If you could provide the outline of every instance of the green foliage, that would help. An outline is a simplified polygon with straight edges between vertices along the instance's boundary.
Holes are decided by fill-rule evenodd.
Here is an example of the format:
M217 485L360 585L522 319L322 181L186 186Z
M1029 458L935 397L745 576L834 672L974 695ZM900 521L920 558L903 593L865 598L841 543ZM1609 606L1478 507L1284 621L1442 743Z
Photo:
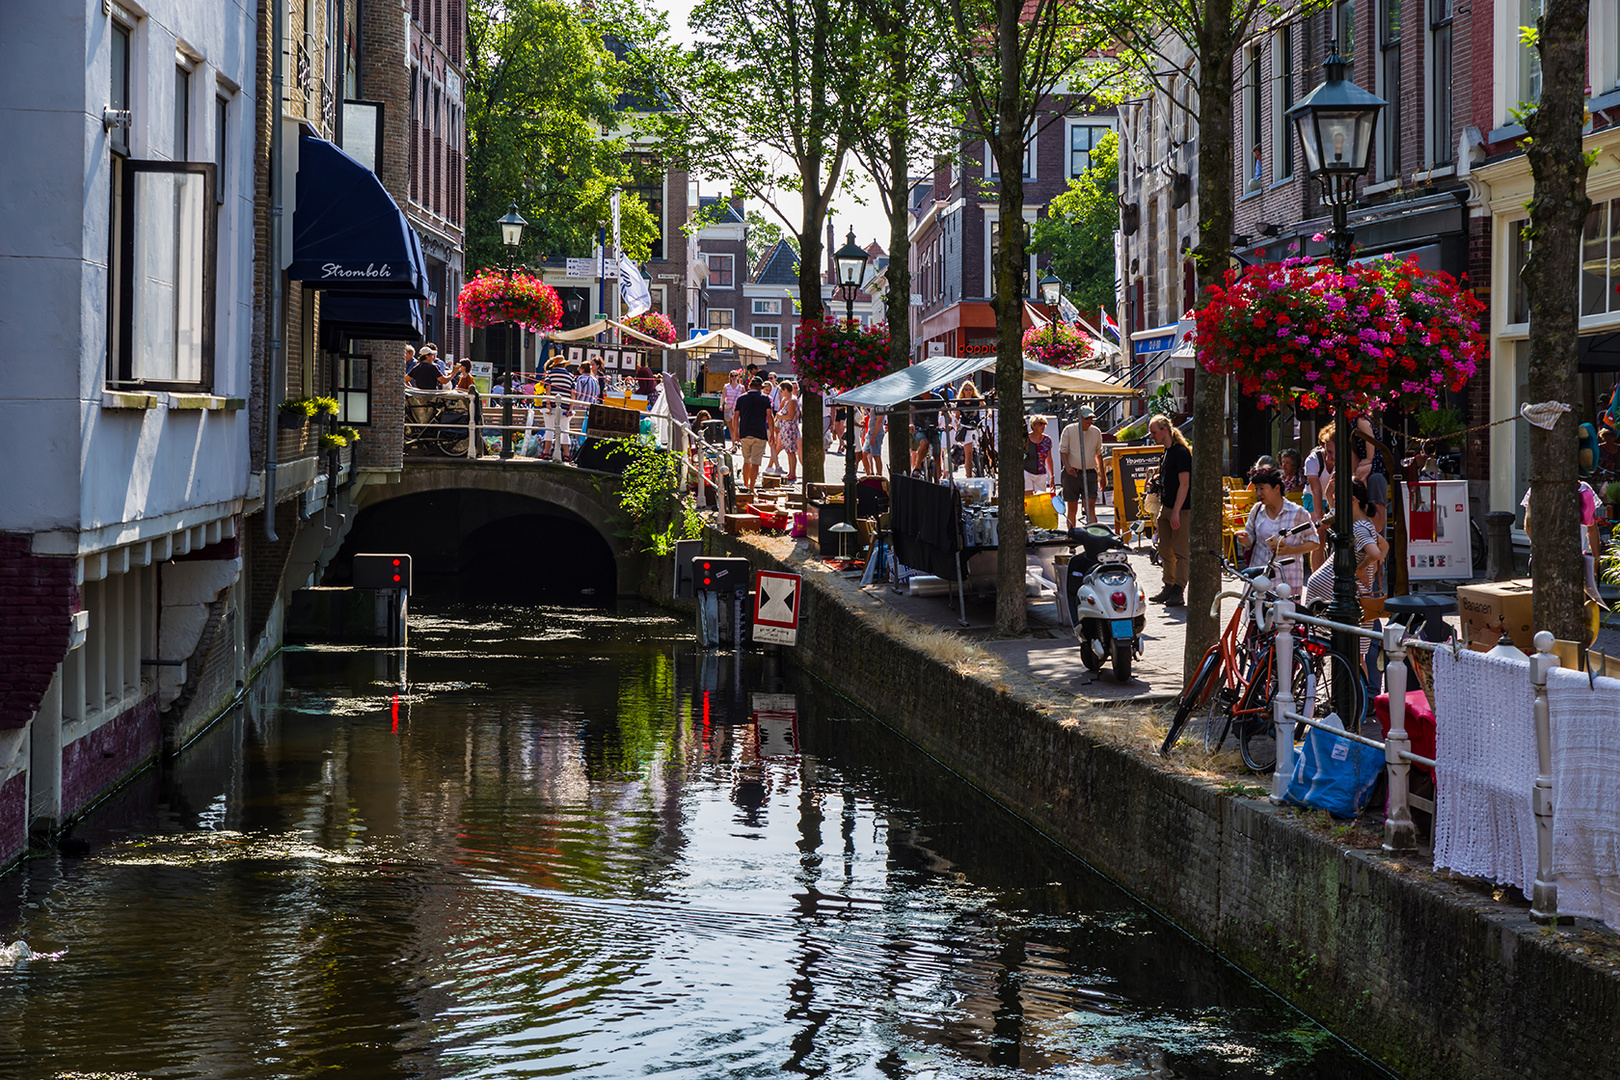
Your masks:
M1419 434L1425 437L1432 437L1449 434L1460 430L1463 426L1461 413L1456 409L1449 406L1438 410L1420 410L1416 416L1416 424Z
M361 434L358 429L351 426L342 426L337 428L335 433L346 440L346 443L351 445L357 443L361 438Z
M310 399L315 411L324 413L329 416L333 417L337 416L341 408L340 404L334 397L326 396L318 396Z
M780 224L767 218L759 211L750 209L745 213L745 229L747 252L750 274L767 252L784 239L784 231ZM796 254L798 250L797 241L790 236L786 238Z
M1082 314L1113 306L1116 294L1113 237L1119 226L1118 191L1118 136L1112 131L1101 140L1092 155L1091 166L1081 177L1070 180L1067 189L1049 204L1047 216L1035 222L1032 232L1031 251L1052 256L1050 270L1067 284L1067 295Z
M306 420L314 417L317 407L313 398L287 398L280 403L279 410L286 413L302 415Z
M620 440L610 452L619 460L628 459L621 479L618 512L622 519L619 535L633 541L637 549L659 555L673 553L675 540L698 537L702 526L701 517L683 500L680 485L680 466L675 456L657 447L632 440Z
M611 221L610 197L616 186L633 186L641 162L621 137L607 135L625 125L621 107L632 107L642 75L633 65L621 62L602 43L610 28L592 10L560 0L469 0L466 81L467 276L485 267L506 265L507 255L494 224L514 201L527 222L520 257L589 254L600 222ZM658 226L642 200L628 193L621 200L621 230L625 248L635 259L646 259Z
M1599 558L1598 576L1605 584L1620 585L1620 541L1611 541L1604 548ZM1617 487L1620 483L1612 483L1606 486L1605 499L1613 503L1615 495L1620 495L1620 491L1608 490Z
M336 450L346 447L350 441L340 434L327 433L321 435L319 439L319 445L322 450Z

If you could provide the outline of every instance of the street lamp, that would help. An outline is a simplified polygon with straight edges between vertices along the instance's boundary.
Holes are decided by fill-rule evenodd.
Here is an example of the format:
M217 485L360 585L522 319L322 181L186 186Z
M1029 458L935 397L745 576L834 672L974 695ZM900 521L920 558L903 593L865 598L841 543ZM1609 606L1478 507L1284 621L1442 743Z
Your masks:
M1049 271L1038 283L1040 294L1044 304L1055 309L1060 302L1064 286L1062 281Z
M508 330L505 362L503 366L502 439L501 458L506 459L512 458L512 404L511 400L512 346L513 330ZM501 241L509 253L506 273L509 280L515 271L517 255L526 221L518 212L515 202L511 202L507 215L498 220Z
M843 292L847 321L854 323L853 303L862 281L868 258L867 252L856 243L854 231L850 227L845 245L834 254L839 287ZM845 431L844 522L853 530L856 519L856 493L857 479L854 410L846 405ZM841 535L840 540L841 554L844 539Z
M1324 200L1333 208L1329 250L1334 263L1342 271L1349 263L1352 235L1347 222L1348 207L1354 200L1356 179L1366 171L1379 113L1389 103L1344 78L1346 63L1337 53L1337 43L1330 40L1324 67L1327 80L1287 112L1298 130L1309 174L1321 183ZM1333 541L1334 591L1329 617L1343 624L1360 624L1361 612L1356 593L1353 541L1351 434L1342 398L1335 408L1335 509L1332 532ZM1335 707L1348 730L1357 730L1361 717L1351 717L1354 690L1347 685L1334 688ZM1358 654L1354 635L1341 631L1334 633L1334 647L1347 661Z

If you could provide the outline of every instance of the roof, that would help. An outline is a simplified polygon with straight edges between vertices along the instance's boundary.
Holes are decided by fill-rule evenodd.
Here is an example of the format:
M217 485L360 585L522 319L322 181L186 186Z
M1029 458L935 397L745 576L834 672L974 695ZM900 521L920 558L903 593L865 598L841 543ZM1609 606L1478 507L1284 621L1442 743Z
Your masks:
M710 224L744 224L744 217L729 200L718 196L699 196L699 210L705 210L720 203L723 210L710 220Z
M799 281L797 268L799 260L798 254L787 240L781 240L762 258L760 268L755 276L755 282L761 284L797 286Z

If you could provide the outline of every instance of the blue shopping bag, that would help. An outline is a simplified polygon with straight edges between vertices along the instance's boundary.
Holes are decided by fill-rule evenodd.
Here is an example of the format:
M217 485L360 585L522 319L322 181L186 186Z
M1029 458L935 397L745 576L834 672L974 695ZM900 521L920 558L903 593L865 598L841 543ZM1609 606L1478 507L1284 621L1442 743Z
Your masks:
M1308 728L1303 744L1296 753L1292 775L1284 791L1284 800L1291 804L1325 811L1338 818L1355 818L1367 804L1385 764L1384 752L1315 728ZM1331 713L1322 723L1344 729L1336 715Z

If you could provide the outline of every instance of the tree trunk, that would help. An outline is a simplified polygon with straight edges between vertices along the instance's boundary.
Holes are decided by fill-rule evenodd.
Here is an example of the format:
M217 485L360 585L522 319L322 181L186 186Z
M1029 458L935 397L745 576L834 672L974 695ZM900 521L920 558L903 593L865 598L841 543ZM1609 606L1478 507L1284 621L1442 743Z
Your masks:
M993 270L995 281L994 307L997 323L996 391L998 398L998 474L999 538L996 610L996 633L1017 637L1027 630L1026 569L1026 534L1022 468L1025 443L1022 346L1023 292L1022 269L1026 261L1023 222L1022 168L1024 133L1020 107L1022 79L1019 45L1021 2L1001 0L998 6L998 44L1001 81L992 150L1000 171L999 221L1000 249Z
M1591 203L1586 194L1587 167L1582 150L1585 97L1587 8L1583 0L1549 0L1540 23L1539 46L1543 77L1542 99L1525 125L1532 137L1528 157L1534 180L1529 219L1534 241L1524 275L1529 304L1529 362L1527 394L1530 402L1579 403L1577 372L1579 301L1575 280L1580 265L1583 227ZM1557 639L1585 641L1587 620L1583 598L1585 574L1577 538L1581 529L1577 463L1576 413L1563 414L1551 430L1529 425L1529 463L1531 548L1534 571L1532 627L1552 631Z
M890 201L891 240L886 311L891 336L888 370L893 373L909 365L911 344L909 323L911 279L909 269L909 191L907 146L910 126L901 118L892 125L889 132L889 168L895 190ZM892 476L908 469L911 443L909 406L902 405L889 412L888 442ZM896 46L899 56L894 59L892 76L898 89L905 87L904 40ZM904 117L904 104L903 100L897 104L897 116Z
M1236 46L1231 34L1232 0L1213 0L1206 6L1205 37L1200 43L1198 164L1199 176L1199 242L1195 252L1197 284L1200 292L1221 282L1230 262L1233 215L1233 53ZM1219 619L1209 611L1221 579L1217 552L1221 549L1224 511L1222 487L1223 465L1222 442L1226 434L1226 378L1197 369L1193 384L1192 470L1189 496L1190 526L1190 557L1183 673L1189 677L1202 654L1219 639Z
M806 167L802 172L804 197L801 229L799 270L800 326L821 319L823 315L821 266L823 245L820 232L825 216L825 204L819 199L821 172L819 159L814 167ZM801 398L801 466L805 484L825 482L824 412L822 395L805 388Z

